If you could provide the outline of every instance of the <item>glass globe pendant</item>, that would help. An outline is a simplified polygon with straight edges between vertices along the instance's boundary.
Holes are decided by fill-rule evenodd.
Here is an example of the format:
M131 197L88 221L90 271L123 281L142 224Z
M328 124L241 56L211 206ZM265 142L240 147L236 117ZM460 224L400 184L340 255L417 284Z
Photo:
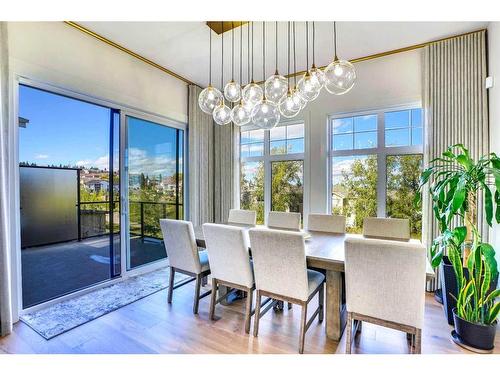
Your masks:
M232 80L226 84L224 88L224 95L227 100L234 103L239 101L241 98L241 85L233 80Z
M222 93L216 88L210 85L201 92L199 96L198 101L199 106L202 111L208 114L212 114L215 108L219 106L223 99Z
M317 98L319 94L321 89L321 85L319 81L316 76L311 75L308 70L299 81L298 84L298 88L299 92L303 99L307 101L312 101Z
M280 113L276 104L272 103L265 98L255 106L252 112L251 119L253 124L262 129L268 130L273 128L279 123L280 117Z
M321 88L323 88L326 80L324 73L321 69L318 68L313 64L310 70L309 71L310 74L318 80L321 86Z
M302 96L296 85L293 90L292 88L292 97L295 103L299 106L301 110L306 107L307 103L307 102Z
M233 108L231 112L231 119L235 125L240 126L242 126L248 124L251 120L251 111L249 111L247 107L240 100L240 103Z
M231 110L226 104L225 106L224 100L222 100L221 104L214 109L213 114L213 118L215 122L219 125L225 125L231 122Z
M340 60L337 58L326 67L324 72L325 78L325 87L327 91L333 94L337 95L341 95L346 93L351 90L354 85L356 78L356 72L354 66L349 61L345 60Z
M286 94L288 90L288 83L286 78L278 73L277 69L275 74L269 77L265 82L264 87L265 91L265 95L268 101L272 102L277 104Z
M279 101L278 106L279 111L281 115L287 118L291 118L295 117L300 111L301 109L300 100L298 103L294 98L292 92L293 91L289 89L286 95Z
M244 88L242 92L242 100L250 106L254 106L261 102L263 99L263 91L261 87L254 82L252 81L251 83L247 84Z

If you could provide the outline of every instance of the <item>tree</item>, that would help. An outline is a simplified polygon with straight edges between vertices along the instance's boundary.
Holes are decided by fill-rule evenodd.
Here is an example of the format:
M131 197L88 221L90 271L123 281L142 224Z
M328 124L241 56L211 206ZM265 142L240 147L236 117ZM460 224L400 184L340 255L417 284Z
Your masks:
M397 155L397 156L387 156L387 203L386 208L388 217L399 218L408 218L410 222L412 236L419 238L421 237L422 219L421 205L417 210L414 206L413 203L419 187L419 181L422 168L422 155Z
M377 212L377 159L375 155L371 155L364 159L355 159L352 164L351 169L342 171L342 178L338 186L334 186L334 190L339 190L346 193L343 208L334 213L345 215L353 220L349 230L356 233L361 232L363 224L363 218L371 216L376 216Z

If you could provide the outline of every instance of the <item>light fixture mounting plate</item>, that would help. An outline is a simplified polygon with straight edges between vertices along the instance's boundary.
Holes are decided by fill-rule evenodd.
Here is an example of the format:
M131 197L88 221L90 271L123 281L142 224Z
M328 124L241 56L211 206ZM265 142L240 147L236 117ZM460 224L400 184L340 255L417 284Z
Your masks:
M206 23L208 27L218 34L220 35L224 32L230 31L234 28L237 28L249 22L247 21L207 21Z

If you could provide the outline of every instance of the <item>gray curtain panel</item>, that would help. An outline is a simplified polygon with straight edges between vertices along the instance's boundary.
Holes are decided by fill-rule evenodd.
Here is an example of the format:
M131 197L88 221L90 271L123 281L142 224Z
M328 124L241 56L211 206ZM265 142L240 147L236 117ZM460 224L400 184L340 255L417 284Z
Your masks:
M0 22L0 337L9 334L12 330L12 311L10 289L11 291L10 270L10 241L9 236L10 232L9 219L9 197L8 190L9 186L8 177L9 162L8 155L8 59L7 36L7 26L6 22Z
M425 116L427 126L426 143L424 158L425 164L445 151L447 147L457 143L462 143L470 150L471 154L476 160L481 156L489 152L489 136L487 95L485 87L485 80L487 76L486 53L486 31L481 31L439 42L433 43L425 48L423 57L424 73L423 97ZM428 247L432 240L439 235L438 227L433 215L431 202L429 196L425 193L423 212L423 240ZM479 227L484 240L488 235L488 229L484 216L481 198L478 203L478 213ZM427 286L429 291L439 287L439 277Z
M193 85L189 85L188 116L189 160L189 205L190 219L195 226L208 222L223 222L227 221L229 209L234 207L235 177L235 130L233 124L221 126L214 123L212 117L202 112L198 105L198 96L202 89Z

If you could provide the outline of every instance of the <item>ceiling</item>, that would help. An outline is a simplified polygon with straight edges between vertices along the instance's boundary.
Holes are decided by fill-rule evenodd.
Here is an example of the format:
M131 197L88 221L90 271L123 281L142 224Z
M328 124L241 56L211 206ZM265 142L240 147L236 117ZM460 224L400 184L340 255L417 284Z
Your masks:
M209 40L209 29L205 22L78 22L83 26L176 73L201 86L206 86L208 82ZM352 59L413 45L484 28L488 22L337 22L337 46L339 58ZM315 22L315 58L317 66L323 66L331 62L333 55L333 22ZM254 81L262 81L262 22L254 22ZM275 69L275 22L266 22L266 76L273 74ZM240 31L243 30L243 82L247 82L247 37L248 27L235 28L235 67L234 78L239 81L239 49ZM296 22L296 34L297 72L306 68L306 33L305 22ZM287 74L287 28L287 22L278 22L278 49L279 73ZM212 80L215 85L220 86L221 69L221 36L212 32ZM224 37L224 81L231 79L231 32L225 32ZM312 22L309 22L309 66L312 62Z

